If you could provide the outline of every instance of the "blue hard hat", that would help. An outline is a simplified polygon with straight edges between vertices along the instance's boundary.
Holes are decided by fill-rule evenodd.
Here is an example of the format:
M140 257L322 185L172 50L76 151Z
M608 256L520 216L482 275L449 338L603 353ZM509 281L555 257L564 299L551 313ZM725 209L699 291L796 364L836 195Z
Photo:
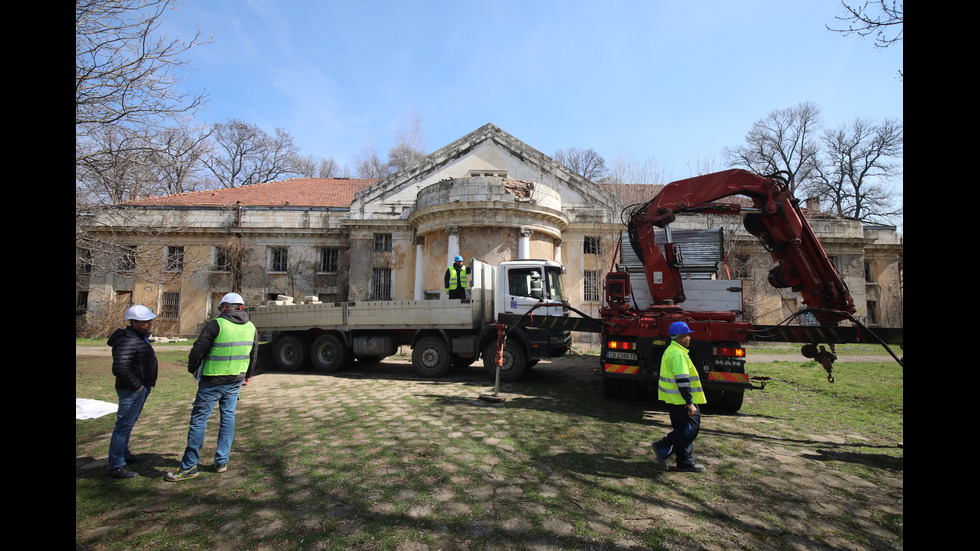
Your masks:
M462 262L463 261L463 257L459 255L456 255L454 261L458 262Z
M669 334L671 337L684 334L693 333L689 327L686 322L673 322L669 327Z

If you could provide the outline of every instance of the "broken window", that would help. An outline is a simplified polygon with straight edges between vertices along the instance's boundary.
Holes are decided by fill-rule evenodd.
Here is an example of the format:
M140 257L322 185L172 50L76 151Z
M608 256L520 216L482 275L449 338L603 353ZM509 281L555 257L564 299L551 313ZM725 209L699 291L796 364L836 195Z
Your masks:
M583 254L601 254L601 238L597 236L586 236L584 240L583 249Z
M379 252L392 251L392 238L391 234L375 234L375 241L374 250Z
M269 268L269 272L286 272L288 268L288 249L284 247L274 247L270 249L270 255L269 259L270 263Z
M184 265L184 246L166 246L166 271L173 272L182 272Z
M323 248L320 252L320 262L319 271L325 273L336 273L339 268L339 250L334 248Z

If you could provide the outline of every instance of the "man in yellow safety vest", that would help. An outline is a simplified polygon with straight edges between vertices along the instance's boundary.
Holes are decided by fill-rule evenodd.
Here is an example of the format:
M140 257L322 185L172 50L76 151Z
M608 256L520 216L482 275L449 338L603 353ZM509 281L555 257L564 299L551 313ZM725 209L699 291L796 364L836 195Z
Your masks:
M205 325L189 354L188 369L200 382L192 410L186 448L179 469L165 474L165 480L173 482L196 477L199 473L198 465L208 419L215 406L219 406L220 418L215 463L216 472L226 472L235 429L235 413L241 387L248 384L256 361L257 351L257 333L245 310L242 297L236 293L227 293L219 303L220 316Z
M669 328L671 342L661 358L658 398L666 403L672 427L672 431L659 441L652 444L658 462L662 468L668 468L667 459L671 454L676 455L676 471L689 472L703 472L705 467L696 463L693 456L693 444L700 430L700 403L705 405L706 401L697 371L689 356L689 351L692 332L686 322L673 322Z
M445 288L449 299L457 298L462 299L466 299L466 288L468 288L468 276L467 271L463 263L463 256L456 255L453 264L447 270L444 277Z

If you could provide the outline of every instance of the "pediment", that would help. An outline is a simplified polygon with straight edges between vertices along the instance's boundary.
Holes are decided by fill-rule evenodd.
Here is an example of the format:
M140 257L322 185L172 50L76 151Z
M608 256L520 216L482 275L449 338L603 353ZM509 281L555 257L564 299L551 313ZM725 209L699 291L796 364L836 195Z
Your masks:
M420 190L441 181L478 176L498 176L548 186L559 194L565 207L585 206L602 208L615 207L615 200L601 187L568 169L553 159L491 124L487 124L430 154L415 164L378 181L355 195L351 208L351 218L373 218L377 216L404 216L410 211Z

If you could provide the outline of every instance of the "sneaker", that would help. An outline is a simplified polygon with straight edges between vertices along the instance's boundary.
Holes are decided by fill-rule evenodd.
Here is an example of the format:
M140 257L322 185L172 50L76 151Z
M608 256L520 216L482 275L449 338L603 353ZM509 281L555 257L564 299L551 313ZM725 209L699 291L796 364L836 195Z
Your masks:
M228 467L227 463L221 464L216 463L215 466L215 471L219 473L222 473L227 471Z
M657 447L657 443L652 443L651 446L655 454L657 461L661 468L666 469L668 468L667 457L671 454L673 450L673 446L670 446L664 451Z
M199 471L197 465L188 469L177 468L179 469L175 472L170 472L166 473L165 478L166 481L173 482L194 478L199 475Z
M124 467L108 470L108 476L112 478L119 479L125 479L139 476L138 473L129 470Z
M706 468L702 465L698 464L692 465L683 467L679 466L675 469L679 472L692 472L696 473L705 472Z

